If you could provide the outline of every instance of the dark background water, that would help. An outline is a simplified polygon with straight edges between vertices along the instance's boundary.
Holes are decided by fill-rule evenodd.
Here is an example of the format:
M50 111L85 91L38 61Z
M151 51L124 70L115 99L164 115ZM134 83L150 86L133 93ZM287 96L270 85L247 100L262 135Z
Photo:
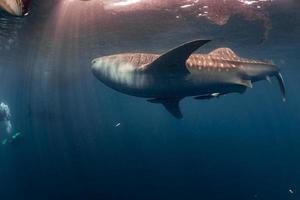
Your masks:
M22 136L16 143L0 146L0 199L176 199L265 199L269 200L300 199L300 105L299 85L300 81L300 22L299 5L296 1L285 7L273 6L268 9L272 25L268 38L262 42L263 25L260 20L248 21L239 15L232 16L228 23L222 27L205 19L188 16L176 20L174 13L158 10L138 11L122 13L95 12L98 8L78 1L82 5L66 7L59 4L39 5L37 0L28 18L14 18L1 13L0 17L7 25L0 24L0 100L10 105L14 132L21 132ZM206 53L217 47L226 46L234 49L240 56L273 60L281 69L286 82L287 94L287 102L281 102L277 83L269 84L265 81L257 83L243 95L234 94L208 101L196 101L189 97L181 102L184 118L177 121L159 105L149 103L142 99L128 96L109 89L92 76L90 69L90 60L96 57L121 52L155 52L160 53L181 43L196 38L212 38L212 42L199 50ZM5 128L0 129L0 138L6 137Z

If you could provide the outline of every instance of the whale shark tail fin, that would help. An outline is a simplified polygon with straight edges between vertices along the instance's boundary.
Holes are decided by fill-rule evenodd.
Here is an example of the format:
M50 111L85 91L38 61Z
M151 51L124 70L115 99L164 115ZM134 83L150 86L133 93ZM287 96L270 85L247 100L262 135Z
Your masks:
M286 91L284 81L282 76L280 72L279 72L275 75L279 84L280 92L281 92L282 100L283 101L285 102L286 100Z
M199 48L210 41L211 40L195 40L181 45L173 49L172 49L158 57L158 58L149 64L147 65L146 70L149 72L163 73L164 72L168 73L173 72L184 72L188 73L188 70L187 70L185 65L186 61L190 56L193 52L194 52Z
M155 103L159 103L163 105L167 111L171 114L176 118L178 119L182 119L183 116L179 105L181 98L172 99L156 98L154 99L149 99L148 102Z

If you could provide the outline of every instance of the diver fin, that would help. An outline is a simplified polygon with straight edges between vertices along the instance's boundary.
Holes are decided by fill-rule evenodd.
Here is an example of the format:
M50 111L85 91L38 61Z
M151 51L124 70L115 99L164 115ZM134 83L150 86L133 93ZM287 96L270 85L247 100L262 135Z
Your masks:
M283 78L280 72L279 73L275 75L279 84L280 89L282 97L282 101L285 102L286 100L286 92Z
M195 40L184 44L169 51L163 54L151 63L145 66L145 70L149 71L150 72L158 72L158 73L174 71L179 72L184 72L188 73L188 71L185 66L186 66L185 63L186 61L192 53L205 44L211 40Z
M161 103L169 113L171 113L175 118L180 119L183 117L180 108L179 103L181 99L182 98L174 99L168 99L154 98L156 99L151 99L147 100L148 102L155 103Z

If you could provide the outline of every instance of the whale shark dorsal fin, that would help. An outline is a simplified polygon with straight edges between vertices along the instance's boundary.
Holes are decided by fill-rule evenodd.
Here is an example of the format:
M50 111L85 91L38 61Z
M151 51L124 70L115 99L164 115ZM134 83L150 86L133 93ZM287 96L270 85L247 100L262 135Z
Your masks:
M188 72L188 71L185 66L185 63L189 56L200 47L209 42L211 40L196 40L189 42L172 49L158 57L158 58L151 63L146 66L145 70L153 72L160 72L158 73L164 72L177 71L177 72L182 70L183 71Z
M209 55L221 57L231 59L239 58L238 57L234 52L234 51L229 48L220 48L216 49L209 53Z
M166 110L176 118L179 119L181 119L183 116L179 105L180 101L182 98L169 99L159 98L153 98L155 99L151 99L147 100L148 102L162 104Z

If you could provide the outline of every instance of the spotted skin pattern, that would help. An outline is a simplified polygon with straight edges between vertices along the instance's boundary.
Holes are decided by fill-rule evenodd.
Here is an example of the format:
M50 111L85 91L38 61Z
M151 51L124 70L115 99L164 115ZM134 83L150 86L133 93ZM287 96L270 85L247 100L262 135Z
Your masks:
M228 72L236 70L243 68L243 65L248 64L271 64L273 63L242 58L237 56L231 49L227 48L219 48L208 54L193 54L187 59L186 64L187 69L191 72L200 71L211 71ZM159 54L133 53L127 54L119 54L110 56L106 56L107 59L113 61L117 60L117 62L122 63L130 63L138 68L142 69L146 69L147 65L151 63L159 57Z
M190 56L186 63L186 65L189 71L201 70L205 70L210 71L210 70L222 72L226 71L227 72L237 70L243 68L243 65L248 64L272 64L268 62L259 61L248 59L238 57L231 49L227 48L219 48L208 54L195 54Z

